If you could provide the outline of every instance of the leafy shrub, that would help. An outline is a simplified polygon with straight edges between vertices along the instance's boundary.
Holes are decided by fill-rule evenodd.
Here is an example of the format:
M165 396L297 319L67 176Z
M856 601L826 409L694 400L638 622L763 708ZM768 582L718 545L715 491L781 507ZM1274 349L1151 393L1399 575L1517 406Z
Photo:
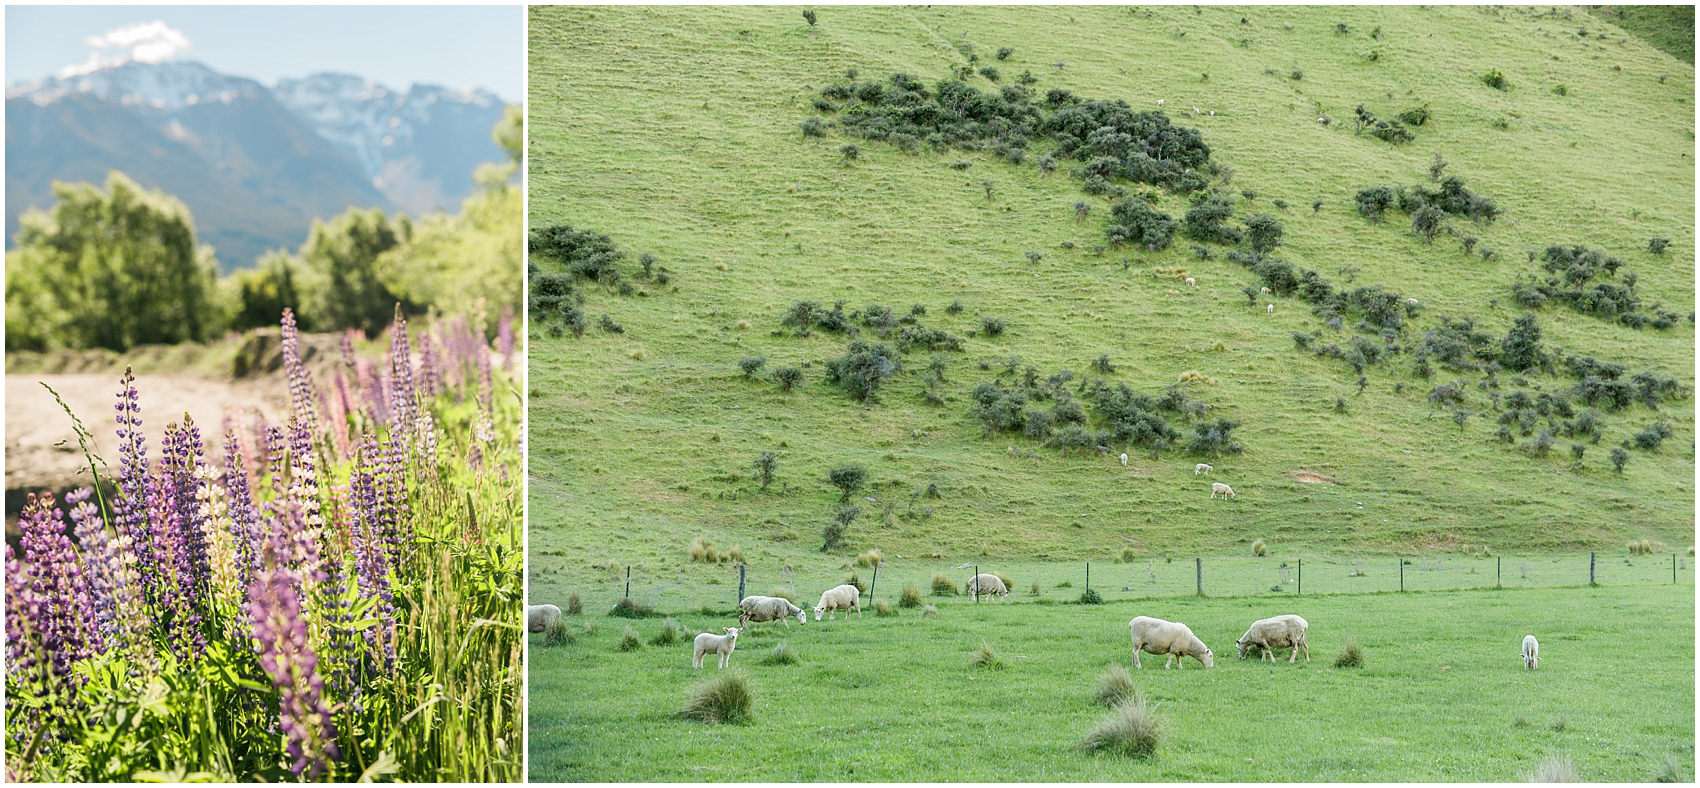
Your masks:
M743 672L731 668L692 688L688 696L687 704L680 713L682 717L709 723L740 723L751 719L754 694L749 680Z
M828 475L828 479L831 484L841 490L841 501L847 501L852 493L864 485L867 475L866 467L858 465L852 465L830 469Z
M1500 70L1494 68L1479 78L1488 86L1501 91L1507 90L1509 86L1506 78Z
M984 335L990 337L995 337L1001 335L1007 328L1005 321L999 318L987 316L982 318L981 323L981 330Z
M765 356L750 356L742 359L738 362L738 366L743 372L746 379L752 378L755 374L766 362Z
M1144 759L1152 757L1164 737L1162 721L1148 708L1145 699L1137 696L1116 706L1076 747L1081 750Z
M1083 605L1097 605L1105 603L1096 589L1090 588L1086 588L1077 599L1077 603Z
M1396 117L1402 123L1412 126L1420 126L1425 124L1430 117L1430 112L1428 108L1428 104L1424 103L1421 107L1413 108L1400 113Z
M1425 204L1413 211L1411 228L1413 232L1422 237L1426 243L1432 243L1435 236L1441 229L1447 216L1446 212L1436 206Z
M636 619L659 616L663 615L649 605L628 597L623 599L612 608L608 614L609 616Z
M1195 240L1228 245L1238 244L1242 239L1243 235L1240 229L1223 223L1232 216L1234 202L1227 197L1217 194L1195 204L1184 214L1182 224L1184 234Z
M1112 204L1113 223L1106 229L1106 235L1112 245L1119 246L1125 243L1141 244L1149 251L1161 251L1171 244L1177 226L1169 215L1155 210L1146 201L1123 198Z
M802 382L804 376L801 370L795 367L779 367L774 372L774 377L784 391L790 391Z
M1355 198L1358 210L1363 215L1372 221L1380 221L1388 208L1392 206L1394 199L1394 194L1391 188L1383 186L1366 188L1359 191Z
M846 355L826 360L826 382L841 386L855 401L866 402L871 399L885 380L896 375L901 369L901 359L891 347L882 343L874 344L855 338L848 344Z
M827 524L823 530L824 543L821 549L824 552L841 546L852 522L861 515L862 510L859 506L849 505L841 508L835 516L833 521Z
M1650 239L1648 248L1650 253L1656 255L1663 255L1668 247L1670 242L1669 239L1657 237Z
M1663 440L1671 435L1672 431L1667 423L1660 421L1649 425L1634 435L1633 440L1636 447L1650 451L1655 450L1659 447Z

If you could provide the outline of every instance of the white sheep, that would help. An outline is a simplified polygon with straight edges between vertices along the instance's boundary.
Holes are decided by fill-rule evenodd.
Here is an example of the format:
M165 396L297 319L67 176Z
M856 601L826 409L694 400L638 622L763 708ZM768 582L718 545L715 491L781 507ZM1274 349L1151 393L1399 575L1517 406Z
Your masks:
M1292 648L1292 654L1288 663L1293 664L1301 648L1309 661L1308 646L1305 640L1308 622L1298 615L1282 615L1255 621L1236 643L1239 658L1244 659L1250 646L1255 645L1261 648L1263 656L1274 662L1273 649Z
M1129 622L1132 645L1132 657L1135 668L1141 668L1140 657L1141 651L1158 655L1167 655L1165 670L1180 663L1183 657L1191 656L1198 660L1207 668L1213 667L1213 653L1193 633L1185 624L1140 615Z
M1407 298L1406 301L1407 306L1415 308L1420 306L1420 302L1416 298Z
M849 584L843 584L823 592L817 605L814 606L815 620L820 621L824 615L830 620L835 619L835 609L845 609L847 617L850 610L854 608L859 618L861 614L859 603L859 596L860 592L857 586Z
M1125 452L1120 455L1120 462L1124 467L1128 465L1128 456Z
M753 595L749 595L739 602L741 613L738 626L742 628L751 622L766 622L778 620L784 623L788 629L791 616L797 618L800 624L807 622L807 615L803 610L784 598Z
M1164 106L1165 100L1163 99L1159 99L1157 100L1156 101L1156 105L1160 107Z
M559 607L551 604L527 605L527 612L528 632L537 633L545 632L547 628L561 617L562 613Z
M698 634L694 641L694 650L692 664L694 668L702 668L704 655L711 652L718 654L718 668L723 669L729 665L730 657L735 647L736 639L742 629L733 627L724 627L725 635L717 635L706 632Z
M1199 463L1195 465L1195 476L1201 474L1208 475L1211 470L1213 470L1213 466L1205 463Z
M1524 637L1522 645L1522 655L1526 670L1534 669L1538 669L1539 658L1538 655L1539 647L1536 638L1531 634Z
M1193 277L1187 277L1185 280L1185 284L1188 286L1196 286L1196 279Z
M981 594L997 596L1001 599L1007 599L1009 590L999 577L994 574L982 573L970 579L967 585L967 591L971 601Z
M1267 305L1267 312L1272 314L1275 310L1275 306L1272 302Z
M1272 291L1269 287L1265 286L1261 288L1261 293L1265 295L1271 295Z
M1213 483L1211 497L1213 499L1219 494L1229 498L1237 497L1229 485L1222 483Z

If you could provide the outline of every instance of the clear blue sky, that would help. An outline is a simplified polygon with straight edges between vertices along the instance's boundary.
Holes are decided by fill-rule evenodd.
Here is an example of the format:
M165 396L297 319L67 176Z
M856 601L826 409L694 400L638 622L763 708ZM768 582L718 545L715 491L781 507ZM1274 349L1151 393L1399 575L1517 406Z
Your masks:
M88 63L97 50L102 58L125 57L131 50L116 42L98 48L87 39L140 23L163 22L163 47L176 59L197 60L219 72L255 79L269 86L284 78L298 78L321 71L353 73L401 91L414 84L433 84L451 88L484 87L512 104L523 99L526 61L523 5L451 6L7 6L5 10L5 83L10 84L53 76L65 67Z

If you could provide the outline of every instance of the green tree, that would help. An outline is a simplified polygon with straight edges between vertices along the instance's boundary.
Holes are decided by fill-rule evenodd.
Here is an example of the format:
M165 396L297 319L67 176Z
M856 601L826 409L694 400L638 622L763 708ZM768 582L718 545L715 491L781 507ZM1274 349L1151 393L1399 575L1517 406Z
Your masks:
M848 501L850 495L865 484L867 472L864 467L857 465L836 468L829 470L829 481L842 492L841 501Z
M305 331L313 330L311 317L303 314L304 289L301 281L302 273L300 261L281 250L274 250L259 259L254 269L235 271L225 285L233 290L231 298L236 311L232 318L231 328L238 331L259 327L276 326L285 307L296 312L298 329Z
M119 171L111 171L104 190L87 182L53 184L57 201L51 212L32 210L21 216L15 251L7 254L7 349L33 349L102 347L122 351L138 344L201 341L223 328L222 304L216 297L216 260L210 247L196 245L192 215L182 202L169 194L144 188Z
M382 279L378 262L380 255L406 242L411 234L411 222L403 215L392 221L379 209L362 210L352 209L328 222L315 220L306 243L302 246L300 256L316 281L317 299L311 314L319 330L359 328L374 336L382 332L392 319L396 303L401 300ZM413 303L403 305L404 311L414 311Z
M1522 371L1530 368L1542 366L1546 360L1546 353L1540 348L1541 330L1534 314L1525 314L1517 319L1502 341L1499 362L1506 369L1512 371Z

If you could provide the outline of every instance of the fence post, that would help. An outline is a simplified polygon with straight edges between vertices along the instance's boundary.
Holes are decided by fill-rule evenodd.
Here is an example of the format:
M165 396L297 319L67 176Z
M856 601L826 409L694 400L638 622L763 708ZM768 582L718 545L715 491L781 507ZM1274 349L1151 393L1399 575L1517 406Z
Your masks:
M740 604L745 597L746 581L746 572L747 566L741 563L739 566L739 586L738 595Z
M979 573L977 565L973 565L974 576L969 582L971 586L971 593L975 602L978 603L981 596L978 586L978 577Z
M1202 583L1202 557L1195 557L1195 562L1197 577L1197 596L1203 596Z
M1090 590L1090 562L1085 562L1085 588Z
M1502 586L1501 571L1502 557L1496 556L1496 587Z
M1595 586L1595 565L1596 553L1590 551L1590 586Z
M1297 564L1297 595L1302 595L1302 559L1298 559Z
M1676 584L1677 580L1676 567L1676 560L1677 562L1676 554L1673 553L1672 558L1672 575L1673 579L1671 583Z
M631 597L630 590L631 567L629 565L626 570L625 598L629 599Z
M870 583L870 587L868 593L870 603L872 603L875 589L877 585L877 576L880 563L876 562L873 569L873 577Z
M1400 584L1400 591L1402 592L1405 590L1404 585L1404 562L1402 558L1396 558L1399 564Z

